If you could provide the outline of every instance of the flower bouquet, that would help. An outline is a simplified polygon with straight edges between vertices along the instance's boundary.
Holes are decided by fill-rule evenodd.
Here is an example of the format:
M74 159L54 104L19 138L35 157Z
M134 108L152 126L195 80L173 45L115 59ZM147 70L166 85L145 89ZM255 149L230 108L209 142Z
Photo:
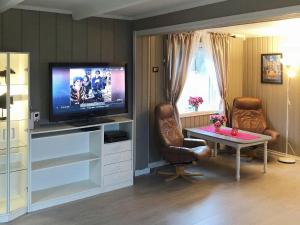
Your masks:
M212 115L210 115L209 119L210 123L212 123L213 124L215 128L215 132L219 132L221 127L221 126L225 124L227 120L225 116L224 115L214 114Z
M193 106L196 112L197 110L198 112L198 109L199 105L203 103L203 98L201 97L192 97L190 96L188 101L189 105Z

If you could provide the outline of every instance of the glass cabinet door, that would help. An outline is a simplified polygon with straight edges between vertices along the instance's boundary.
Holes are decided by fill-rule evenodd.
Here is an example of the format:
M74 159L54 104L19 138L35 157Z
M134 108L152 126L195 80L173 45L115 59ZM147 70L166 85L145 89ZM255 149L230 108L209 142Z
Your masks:
M8 172L9 152L7 146L6 129L7 131L6 108L6 101L7 85L6 78L8 74L7 67L8 69L7 61L8 57L8 53L0 53L0 214L7 214L9 210L8 207L8 181L9 179Z
M28 84L29 80L29 55L26 53L10 53L8 63L10 67L9 76L7 79L8 84L6 100L7 112L7 134L9 154L9 180L10 184L9 193L9 211L13 211L27 206L27 171L28 137L29 102Z

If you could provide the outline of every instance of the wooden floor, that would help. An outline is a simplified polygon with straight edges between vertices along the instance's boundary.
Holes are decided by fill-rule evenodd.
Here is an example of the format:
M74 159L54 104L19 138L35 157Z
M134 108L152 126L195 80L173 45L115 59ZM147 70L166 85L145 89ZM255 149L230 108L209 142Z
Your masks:
M234 156L218 156L217 158L202 162L200 166L193 170L202 171L205 175L199 184L190 184L183 180L178 180L167 183L163 182L163 178L152 175L137 178L134 186L92 198L45 210L29 215L24 216L10 223L14 225L295 225L300 225L300 163L293 165L280 164L275 161L269 163L269 170L267 174L262 173L262 162L243 162L241 168L241 180L238 184L234 179Z

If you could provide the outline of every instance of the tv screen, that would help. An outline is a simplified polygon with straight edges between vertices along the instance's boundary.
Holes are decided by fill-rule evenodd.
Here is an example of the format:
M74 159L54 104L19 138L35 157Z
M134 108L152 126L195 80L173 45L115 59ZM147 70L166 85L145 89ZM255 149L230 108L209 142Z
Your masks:
M93 116L113 115L127 112L126 75L126 66L122 65L96 64L65 64L55 64L51 63L50 68L51 90L50 121L58 121L78 119L87 119Z

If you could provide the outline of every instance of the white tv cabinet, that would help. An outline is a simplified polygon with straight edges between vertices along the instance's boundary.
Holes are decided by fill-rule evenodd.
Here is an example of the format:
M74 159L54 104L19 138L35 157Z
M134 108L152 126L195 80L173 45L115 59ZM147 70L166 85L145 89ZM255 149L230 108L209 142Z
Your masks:
M88 197L128 186L133 185L133 124L131 119L125 118L114 118L114 122L77 127L69 125L58 125L46 126L35 129L30 132L30 141L29 186L28 208L30 212L76 200ZM109 130L123 130L128 132L130 140L112 143L104 143L104 132ZM90 131L83 130L87 128L95 128Z

